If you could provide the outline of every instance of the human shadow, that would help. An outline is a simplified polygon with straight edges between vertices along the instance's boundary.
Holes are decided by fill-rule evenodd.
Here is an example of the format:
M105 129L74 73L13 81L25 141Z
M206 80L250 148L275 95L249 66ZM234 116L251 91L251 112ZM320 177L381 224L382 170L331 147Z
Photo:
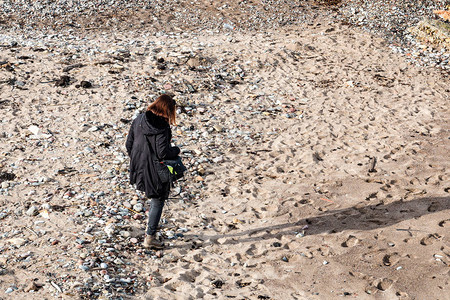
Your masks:
M229 232L224 234L212 235L186 235L185 239L194 238L203 241L202 246L212 243L217 243L219 239L226 239L219 244L237 244L275 238L279 239L285 235L293 235L297 232L301 232L303 227L309 225L305 235L315 235L323 233L337 233L348 230L370 230L387 227L401 222L406 220L418 218L426 215L450 209L450 197L428 197L407 201L397 201L387 204L375 204L364 206L361 205L348 208L329 211L317 216L305 217L299 216L298 220L294 222L273 225L236 232L235 233ZM396 230L415 231L419 231L428 232L424 229L406 228L399 228ZM450 217L439 221L439 226L444 226L445 221L450 222Z

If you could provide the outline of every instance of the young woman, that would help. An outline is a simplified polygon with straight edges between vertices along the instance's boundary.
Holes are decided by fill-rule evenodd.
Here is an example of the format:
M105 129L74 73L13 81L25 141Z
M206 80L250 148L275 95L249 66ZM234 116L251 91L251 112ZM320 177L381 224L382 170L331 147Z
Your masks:
M180 152L179 148L170 146L172 135L170 125L174 125L176 117L176 103L170 96L163 94L157 98L154 102L149 105L146 112L138 115L132 123L126 142L126 147L130 160L130 183L135 185L138 190L145 192L146 196L151 199L151 204L145 238L143 246L146 248L163 249L163 244L156 237L156 232L161 216L165 200L168 198L170 188L169 184L161 184L155 166L155 158L159 161L167 159L173 159L177 157Z

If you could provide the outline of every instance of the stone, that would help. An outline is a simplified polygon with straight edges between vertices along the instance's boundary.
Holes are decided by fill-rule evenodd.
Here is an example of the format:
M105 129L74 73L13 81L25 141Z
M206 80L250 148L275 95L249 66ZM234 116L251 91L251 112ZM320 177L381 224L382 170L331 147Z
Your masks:
M83 88L90 88L92 87L92 83L88 81L81 81L80 86Z
M191 58L187 61L187 65L192 68L195 68L200 66L200 60L197 58Z
M30 281L24 289L25 292L35 291L40 290L38 289L42 287L42 285L39 285L34 281Z
M23 245L28 241L22 238L12 238L8 240L7 241L7 242L17 247L23 246Z
M133 206L133 210L138 211L136 212L141 212L143 209L143 204L139 203L138 203Z
M40 132L40 128L39 127L35 125L32 125L28 127L28 130L33 134L37 136L37 134L38 136Z
M131 233L128 231L120 231L119 233L122 237L126 238L130 237Z

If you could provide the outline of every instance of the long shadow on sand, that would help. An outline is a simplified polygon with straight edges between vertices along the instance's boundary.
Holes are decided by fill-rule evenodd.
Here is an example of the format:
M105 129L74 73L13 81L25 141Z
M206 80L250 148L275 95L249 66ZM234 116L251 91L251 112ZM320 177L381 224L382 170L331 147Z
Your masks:
M295 222L274 225L251 229L234 233L230 233L215 235L204 235L200 234L194 236L204 241L203 246L210 243L216 243L218 239L225 237L226 241L220 244L235 244L275 238L280 238L284 235L293 235L300 230L304 225L308 225L307 235L314 235L324 233L336 233L348 230L370 230L387 227L401 222L406 220L418 218L423 216L441 211L450 209L450 197L429 197L406 201L397 201L385 205L381 204L359 207L353 207L330 211L320 215L302 218ZM426 228L411 228L410 231L420 231L427 232ZM445 221L450 222L449 218L438 221L440 226L444 226ZM187 240L195 235L186 235ZM402 228L404 227L398 229L404 230L409 228Z

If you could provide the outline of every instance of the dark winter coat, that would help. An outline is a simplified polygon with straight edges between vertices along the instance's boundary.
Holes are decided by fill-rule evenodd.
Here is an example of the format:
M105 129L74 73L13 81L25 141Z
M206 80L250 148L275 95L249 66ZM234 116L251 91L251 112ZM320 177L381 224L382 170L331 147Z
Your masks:
M130 183L135 184L138 190L145 192L146 196L150 198L161 197L168 191L169 186L162 186L156 171L151 152L155 149L157 159L160 161L166 159L173 159L177 157L180 152L179 148L170 146L172 135L170 126L165 119L156 115L148 111L137 116L132 123L126 142L126 147L130 160ZM149 143L152 143L152 149Z

